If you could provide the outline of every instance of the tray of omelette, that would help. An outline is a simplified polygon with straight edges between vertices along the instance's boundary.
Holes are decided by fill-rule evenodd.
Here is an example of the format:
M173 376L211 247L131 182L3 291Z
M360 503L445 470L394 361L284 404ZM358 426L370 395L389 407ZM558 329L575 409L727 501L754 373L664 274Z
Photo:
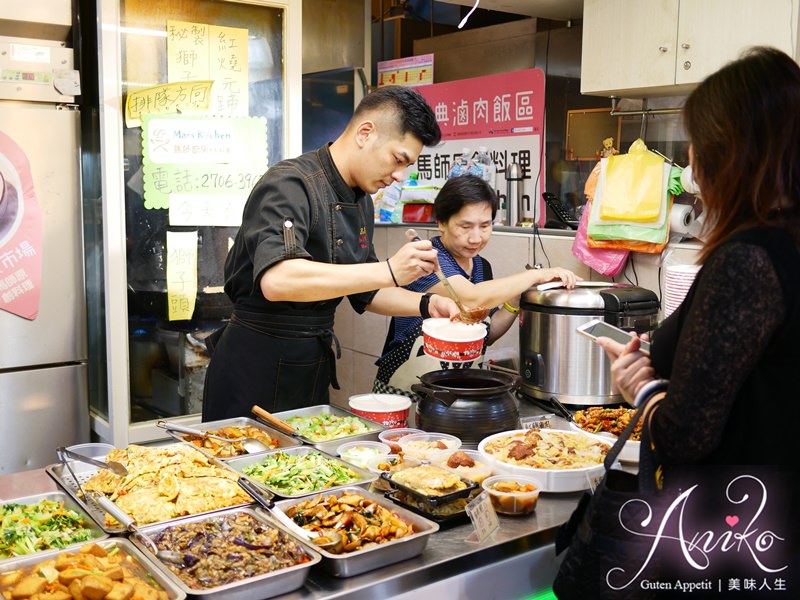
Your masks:
M129 445L126 449L110 449L104 459L121 463L129 472L123 477L108 470L70 460L68 464L60 463L46 467L47 473L78 502L107 533L122 533L126 530L91 498L92 493L104 494L140 525L165 522L185 516L206 513L231 507L249 505L253 500L237 484L238 475L222 463L185 444L173 444L168 446L152 447Z

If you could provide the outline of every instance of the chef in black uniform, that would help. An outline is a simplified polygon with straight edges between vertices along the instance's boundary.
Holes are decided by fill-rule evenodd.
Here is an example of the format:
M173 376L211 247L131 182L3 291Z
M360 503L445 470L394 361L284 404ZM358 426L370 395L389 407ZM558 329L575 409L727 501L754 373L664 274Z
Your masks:
M436 252L427 240L408 243L386 261L379 262L373 247L374 209L370 194L403 178L404 169L416 161L424 145L435 146L442 137L433 112L422 96L411 88L388 85L370 93L360 103L344 132L332 144L271 166L253 189L243 211L243 220L225 264L225 291L235 305L229 324L208 338L212 355L204 387L203 422L249 415L254 403L272 412L328 403L328 385L338 388L334 364L340 348L333 332L335 307L346 296L356 311L398 316L449 317L459 310L449 297L411 292L400 287L432 272L437 267Z

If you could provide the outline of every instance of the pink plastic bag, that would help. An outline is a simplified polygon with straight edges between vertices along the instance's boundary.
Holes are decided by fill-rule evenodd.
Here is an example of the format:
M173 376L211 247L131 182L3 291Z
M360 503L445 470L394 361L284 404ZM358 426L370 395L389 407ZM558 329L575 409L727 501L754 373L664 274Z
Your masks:
M591 208L588 202L583 209L578 229L576 233L572 248L572 254L579 260L597 272L609 277L614 277L623 271L630 252L629 250L605 249L592 248L588 247L587 224Z

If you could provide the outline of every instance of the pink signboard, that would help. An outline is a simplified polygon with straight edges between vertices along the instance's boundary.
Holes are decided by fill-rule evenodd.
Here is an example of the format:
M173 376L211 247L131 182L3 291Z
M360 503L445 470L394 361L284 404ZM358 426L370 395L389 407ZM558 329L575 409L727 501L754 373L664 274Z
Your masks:
M424 86L417 88L433 108L443 134L443 142L434 148L425 148L415 167L421 185L443 185L454 159L467 147L474 154L480 145L486 147L495 163L496 171L495 188L505 203L507 165L515 162L520 165L522 173L523 217L541 224L544 213L540 192L544 187L543 131L544 127L544 72L538 68Z
M42 227L41 214L35 192L29 162L23 150L7 135L0 131L0 309L30 320L36 319L39 307L42 263L41 259L42 241Z

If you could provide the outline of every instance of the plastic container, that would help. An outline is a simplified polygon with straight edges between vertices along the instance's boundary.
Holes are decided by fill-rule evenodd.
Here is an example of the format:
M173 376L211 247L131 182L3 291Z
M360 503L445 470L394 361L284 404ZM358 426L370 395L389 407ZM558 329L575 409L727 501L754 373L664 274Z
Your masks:
M432 357L451 362L461 362L475 360L481 356L487 329L484 323L468 324L450 321L446 318L430 318L424 320L422 325L424 349L425 353Z
M389 445L380 442L368 441L351 441L340 445L337 449L337 453L342 460L366 469L368 460L374 458L388 455L391 450Z
M378 222L385 223L392 222L392 217L397 206L399 206L402 192L402 185L395 181L391 184L383 189L376 198L376 203L378 215Z
M482 482L482 487L488 494L496 512L500 514L516 516L524 515L533 512L536 506L542 484L535 478L519 475L502 474L489 477ZM508 491L496 488L502 484L508 484Z
M348 403L350 411L359 416L381 424L387 428L402 428L406 426L409 415L411 403L410 399L405 396L394 394L382 394L371 393L351 396Z
M420 460L433 462L442 456L451 452L461 447L461 440L457 437L449 434L433 432L425 432L427 433L413 434L402 437L398 442L404 454Z
M478 152L473 162L481 168L481 176L494 190L495 188L496 168L494 162L485 146L479 146Z
M448 173L448 178L456 177L467 174L470 162L471 150L467 147L463 147L461 155L454 157L454 162Z
M391 448L392 453L398 453L403 451L399 444L399 441L402 437L413 434L425 433L425 430L410 428L395 428L383 431L378 435L378 439L382 442L389 445Z
M380 478L381 473L391 473L408 468L419 466L422 462L417 459L396 454L387 454L389 455L371 457L366 462L366 467L368 471L378 476L378 479L372 482L370 487L370 491L382 493L394 490L389 483L384 479Z
M480 484L494 473L494 461L475 450L459 449L454 451L445 453L432 462L433 465L446 469L465 479L468 479ZM474 461L474 466L457 465L459 466L451 466L452 461L448 464L452 456L457 453L462 453Z

